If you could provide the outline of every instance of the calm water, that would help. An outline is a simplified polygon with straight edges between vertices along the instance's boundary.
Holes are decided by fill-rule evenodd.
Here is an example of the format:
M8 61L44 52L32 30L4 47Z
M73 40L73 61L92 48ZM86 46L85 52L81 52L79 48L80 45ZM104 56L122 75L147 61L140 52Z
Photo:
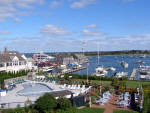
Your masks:
M150 56L148 55L147 54L146 58L142 58L138 57L142 55L113 55L111 56L101 56L100 59L99 64L104 66L105 67L112 67L116 68L116 71L114 72L110 72L109 71L108 76L112 76L115 72L128 72L128 75L129 77L132 72L133 68L138 68L139 66L140 65L135 62L139 60L140 60L146 63L142 65L150 65ZM95 69L98 65L97 56L91 56L93 57L89 57L90 63L88 68L89 72L88 70L89 75L93 74L95 71ZM119 61L124 61L128 63L129 65L128 69L127 67L126 69L121 66L118 62L121 62ZM74 73L85 75L87 74L87 70L82 70L78 72L76 72Z
M40 96L47 92L51 92L53 90L51 89L47 86L43 84L35 83L36 84L32 83L33 84L30 83L28 84L26 84L22 87L24 87L24 89L16 93L19 94L21 96Z

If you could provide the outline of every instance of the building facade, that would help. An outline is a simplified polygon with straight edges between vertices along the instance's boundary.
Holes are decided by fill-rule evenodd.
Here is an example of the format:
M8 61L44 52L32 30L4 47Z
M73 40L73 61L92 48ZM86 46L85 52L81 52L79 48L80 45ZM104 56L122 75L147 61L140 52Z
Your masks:
M16 51L9 51L7 50L9 49L5 48L4 52L0 53L0 72L18 72L22 70L28 70L32 68L31 63L29 66L29 63L26 57L18 52Z

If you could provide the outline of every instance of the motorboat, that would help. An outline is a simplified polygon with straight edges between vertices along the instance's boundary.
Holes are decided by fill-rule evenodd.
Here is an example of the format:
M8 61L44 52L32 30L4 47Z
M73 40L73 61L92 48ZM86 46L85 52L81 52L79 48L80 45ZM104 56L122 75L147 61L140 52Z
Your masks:
M114 75L115 78L119 78L126 77L128 74L128 72L116 72Z
M138 70L140 74L145 75L150 75L150 66L148 66L140 65Z
M116 68L112 67L109 67L105 69L108 71L116 71Z
M140 64L144 64L146 63L140 60L139 60L137 61L136 62L136 63Z
M140 58L146 58L146 55L142 55L140 56L138 57Z
M49 67L43 67L42 70L42 72L51 72L53 69Z
M150 80L150 75L140 75L140 79L143 80Z
M120 62L120 64L121 64L123 68L128 68L128 63L124 61Z

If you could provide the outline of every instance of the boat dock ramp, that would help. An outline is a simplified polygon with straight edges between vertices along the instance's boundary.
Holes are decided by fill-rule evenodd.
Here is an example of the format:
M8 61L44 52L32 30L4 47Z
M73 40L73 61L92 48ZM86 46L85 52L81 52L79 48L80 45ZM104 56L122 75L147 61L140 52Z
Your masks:
M136 80L137 73L137 69L135 68L134 68L129 78L131 80Z

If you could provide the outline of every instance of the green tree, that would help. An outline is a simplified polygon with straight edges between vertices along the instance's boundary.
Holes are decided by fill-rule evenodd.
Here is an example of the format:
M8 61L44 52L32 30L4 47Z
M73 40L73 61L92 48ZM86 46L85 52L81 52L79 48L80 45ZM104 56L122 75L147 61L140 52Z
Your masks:
M118 83L118 79L114 78L112 81L112 86L116 86Z
M35 109L31 109L26 113L40 113Z
M44 96L42 96L38 99L35 101L35 107L38 111L39 109L39 112L42 112L43 113L43 112L51 110L56 108L57 104L56 100L53 95L52 95L48 93L44 94Z

